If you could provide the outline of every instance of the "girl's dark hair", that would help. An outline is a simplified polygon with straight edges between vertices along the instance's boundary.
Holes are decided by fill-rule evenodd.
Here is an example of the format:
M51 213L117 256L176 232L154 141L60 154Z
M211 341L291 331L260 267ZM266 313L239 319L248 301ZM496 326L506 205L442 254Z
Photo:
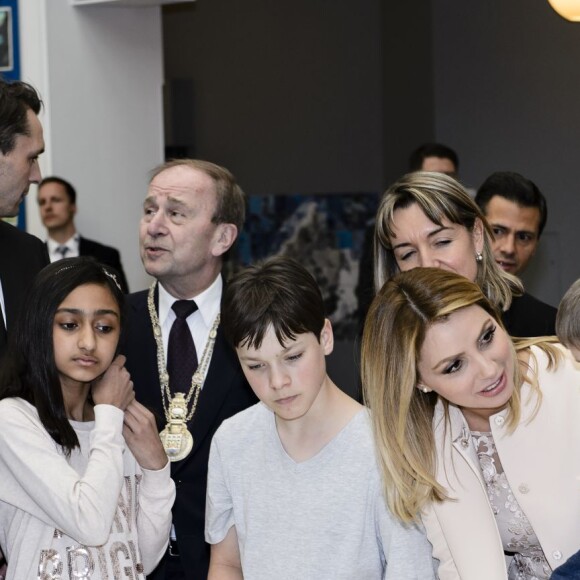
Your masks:
M10 397L20 397L34 406L44 427L57 444L61 445L67 456L80 443L66 416L60 381L56 366L53 342L53 322L57 308L76 287L88 284L96 284L108 288L117 303L121 314L120 325L123 330L125 320L124 297L113 271L88 257L80 257L59 260L44 268L36 277L25 299L19 316L9 334L7 351L0 367L0 400Z
M296 335L312 332L319 341L325 320L324 302L316 280L299 262L287 257L277 256L251 266L242 271L227 285L222 302L222 326L226 340L235 348L241 345L259 349L267 331L271 325L279 342L283 345L289 340L294 340Z

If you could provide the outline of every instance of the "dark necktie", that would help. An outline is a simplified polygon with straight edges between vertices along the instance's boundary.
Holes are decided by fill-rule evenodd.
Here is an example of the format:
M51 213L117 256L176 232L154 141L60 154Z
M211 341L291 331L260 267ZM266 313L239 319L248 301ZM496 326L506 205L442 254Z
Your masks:
M177 316L171 328L168 343L167 368L169 376L169 387L173 394L179 392L187 394L191 386L192 377L198 365L197 355L193 339L186 318L198 309L195 302L191 300L179 300L173 303L172 308Z
M69 249L67 246L58 246L55 251L61 255L61 258L65 258L67 253L68 253Z

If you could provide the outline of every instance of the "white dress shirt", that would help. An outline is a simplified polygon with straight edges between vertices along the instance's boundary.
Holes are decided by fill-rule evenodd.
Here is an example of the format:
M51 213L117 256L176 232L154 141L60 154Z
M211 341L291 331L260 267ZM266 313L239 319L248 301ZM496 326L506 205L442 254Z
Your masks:
M199 308L186 319L194 342L198 358L200 362L212 327L219 312L223 286L223 281L220 274L213 283L202 293L189 299L194 300ZM178 299L172 296L162 285L158 284L159 297L158 316L162 334L165 361L167 365L167 356L169 335L172 325L176 318L175 313L171 307Z
M47 239L47 245L51 263L61 259L64 257L69 258L80 256L80 236L77 232L64 243L60 243L50 238ZM58 249L65 246L68 250L64 256Z

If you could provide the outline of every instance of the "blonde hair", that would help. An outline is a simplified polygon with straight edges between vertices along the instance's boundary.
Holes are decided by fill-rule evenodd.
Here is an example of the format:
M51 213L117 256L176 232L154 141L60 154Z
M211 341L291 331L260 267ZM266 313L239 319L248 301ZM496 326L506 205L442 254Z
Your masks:
M443 219L464 227L471 233L479 219L483 227L483 243L482 260L477 263L477 276L475 281L482 289L488 299L501 310L507 310L511 304L513 295L520 295L523 291L523 286L518 279L502 270L495 261L491 245L493 233L484 215L459 182L452 178L440 173L419 171L405 175L385 191L377 212L374 240L374 262L375 290L378 291L386 281L399 272L392 246L394 214L397 209L404 209L416 203L430 220L441 227Z
M435 268L417 268L400 274L387 282L378 293L370 307L365 324L362 343L362 379L365 402L370 407L379 463L382 473L387 502L392 513L404 522L415 520L424 506L430 501L443 501L447 496L444 488L435 478L435 446L432 422L438 395L434 392L426 394L419 392L418 359L428 328L433 324L441 321L457 310L474 305L481 307L503 328L500 315L483 293L478 285L454 273ZM528 369L522 373L519 364L514 364L514 392L508 404L509 412L507 426L512 431L519 423L521 412L520 389L523 380L529 381L540 405L541 396L536 378ZM545 337L519 341L512 352L515 361L517 351L536 343L547 352L551 362L557 357L556 350L548 346Z
M575 281L565 293L559 305L556 320L556 333L560 341L566 346L578 348L580 345L580 279Z

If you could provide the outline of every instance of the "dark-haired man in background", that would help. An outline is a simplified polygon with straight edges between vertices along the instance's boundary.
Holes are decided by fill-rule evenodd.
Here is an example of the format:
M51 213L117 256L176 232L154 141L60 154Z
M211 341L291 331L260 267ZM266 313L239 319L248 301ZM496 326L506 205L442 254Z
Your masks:
M502 269L512 274L519 275L525 268L537 249L539 240L547 220L547 205L544 197L536 185L530 180L515 172L495 172L486 179L477 192L475 200L486 216L494 234L493 250L496 261Z
M547 206L545 198L535 183L518 173L512 172L495 172L488 177L478 189L475 200L485 215L494 233L493 250L495 260L502 269L510 274L519 275L525 268L536 251L540 237L547 221ZM521 296L515 297L509 310L504 313L504 321L513 336L527 336L550 335L555 334L556 309L526 293Z
M44 150L43 130L38 117L42 103L34 88L23 82L7 82L0 79L0 218L18 215L19 206L28 192L30 184L40 182L41 176L37 158ZM0 245L3 249L0 253L0 357L5 349L7 335L20 309L22 297L35 276L49 261L45 245L39 239L16 228L0 219Z
M448 146L438 143L427 143L420 146L411 153L409 160L409 171L427 171L443 173L457 179L459 167L459 160L455 151Z
M37 198L41 219L48 232L47 245L51 262L67 257L91 256L100 262L113 268L119 275L119 282L123 292L128 293L128 286L121 262L119 251L114 248L83 237L77 232L74 222L74 217L77 211L76 200L76 192L71 183L59 177L52 176L43 179L39 185Z

